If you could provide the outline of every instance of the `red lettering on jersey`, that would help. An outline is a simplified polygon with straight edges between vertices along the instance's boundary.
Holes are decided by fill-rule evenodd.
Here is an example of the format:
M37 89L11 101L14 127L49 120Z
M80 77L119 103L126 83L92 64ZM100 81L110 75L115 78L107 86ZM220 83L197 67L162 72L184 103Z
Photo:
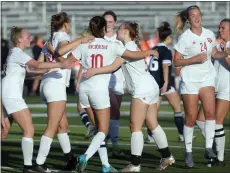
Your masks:
M108 45L90 45L89 44L88 49L107 49Z
M92 68L98 68L103 67L103 56L100 54L95 54L97 55L93 54L91 55L92 61ZM100 63L101 64L98 64L98 60Z
M211 43L212 43L212 39L211 38L207 38L208 42Z

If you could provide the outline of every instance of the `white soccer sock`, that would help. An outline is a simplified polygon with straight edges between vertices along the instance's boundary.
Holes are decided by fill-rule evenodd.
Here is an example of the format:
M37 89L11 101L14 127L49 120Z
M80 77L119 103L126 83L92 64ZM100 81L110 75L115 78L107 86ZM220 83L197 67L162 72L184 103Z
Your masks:
M99 149L98 150L98 154L99 152L100 159L103 165L105 165L107 167L111 166L110 165L108 161L108 155L106 146L104 140L101 144Z
M69 153L71 150L70 140L68 134L66 133L61 133L57 134L57 135L59 142L64 154Z
M132 132L131 137L131 153L132 155L141 156L142 154L144 144L143 133L140 131L136 132Z
M98 151L99 148L101 144L104 140L105 138L105 134L102 132L98 132L94 137L91 142L86 152L85 151L86 157L87 162L89 159L90 158L94 155L96 151Z
M24 165L30 166L32 165L33 149L34 145L33 140L33 138L31 138L23 137L22 140L21 144L23 155L24 161Z
M152 129L152 137L154 138L155 142L157 145L159 149L165 148L169 146L168 145L167 138L165 133L160 125L158 125L157 128L156 127L153 131Z
M117 145L118 143L119 129L119 120L110 120L109 131L109 135L111 139L112 145Z
M40 145L36 161L37 164L40 165L44 164L45 161L49 152L51 144L52 144L53 139L43 135L41 138Z
M196 120L196 123L199 128L200 128L201 132L201 133L205 139L205 121L202 121Z
M217 156L219 161L224 161L224 157L225 141L225 135L224 131L223 124L216 124L215 131L215 139L217 152Z
M205 128L206 144L206 148L212 148L214 138L215 134L215 127L216 123L215 120L206 120L205 123Z
M192 147L193 135L194 127L189 127L185 125L184 126L184 134L183 132L185 141L185 146L186 152L192 152Z

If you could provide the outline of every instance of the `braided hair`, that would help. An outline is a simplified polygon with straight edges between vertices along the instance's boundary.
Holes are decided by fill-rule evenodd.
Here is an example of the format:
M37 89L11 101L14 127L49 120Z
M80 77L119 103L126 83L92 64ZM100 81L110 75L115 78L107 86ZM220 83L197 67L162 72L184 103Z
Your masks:
M69 16L68 18L67 13L63 12L56 14L51 17L51 34L50 41L52 44L53 34L55 32L56 32L63 27L64 23L69 23L70 21Z

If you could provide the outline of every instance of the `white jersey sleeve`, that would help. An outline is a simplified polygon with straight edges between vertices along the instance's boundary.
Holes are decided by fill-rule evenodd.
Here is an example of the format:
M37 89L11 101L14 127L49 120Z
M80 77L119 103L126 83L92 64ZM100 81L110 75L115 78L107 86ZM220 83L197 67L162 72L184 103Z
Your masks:
M15 63L19 62L17 63L22 64L24 65L29 61L32 59L29 55L23 52L22 53L21 55L20 53L20 57L16 59L17 62Z
M185 36L184 38L182 34L179 38L178 42L174 47L175 51L176 50L183 55L186 53L187 42L186 41Z
M115 51L116 55L117 56L121 57L123 55L126 50L126 49L123 45L119 45L115 43L114 42L115 47Z
M75 58L75 59L80 60L82 56L82 52L81 54L82 50L82 45L79 45L78 47L73 50L72 50L71 54L72 53Z

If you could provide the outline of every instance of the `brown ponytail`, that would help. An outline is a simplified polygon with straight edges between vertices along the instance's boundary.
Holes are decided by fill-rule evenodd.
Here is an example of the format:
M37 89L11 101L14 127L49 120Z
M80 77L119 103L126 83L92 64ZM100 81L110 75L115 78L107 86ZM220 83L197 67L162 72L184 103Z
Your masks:
M135 41L136 45L137 43L138 48L140 48L139 38L140 40L139 33L139 29L140 31L139 26L137 23L133 22L125 22L122 24L124 27L124 28L129 30L129 32L131 40Z

